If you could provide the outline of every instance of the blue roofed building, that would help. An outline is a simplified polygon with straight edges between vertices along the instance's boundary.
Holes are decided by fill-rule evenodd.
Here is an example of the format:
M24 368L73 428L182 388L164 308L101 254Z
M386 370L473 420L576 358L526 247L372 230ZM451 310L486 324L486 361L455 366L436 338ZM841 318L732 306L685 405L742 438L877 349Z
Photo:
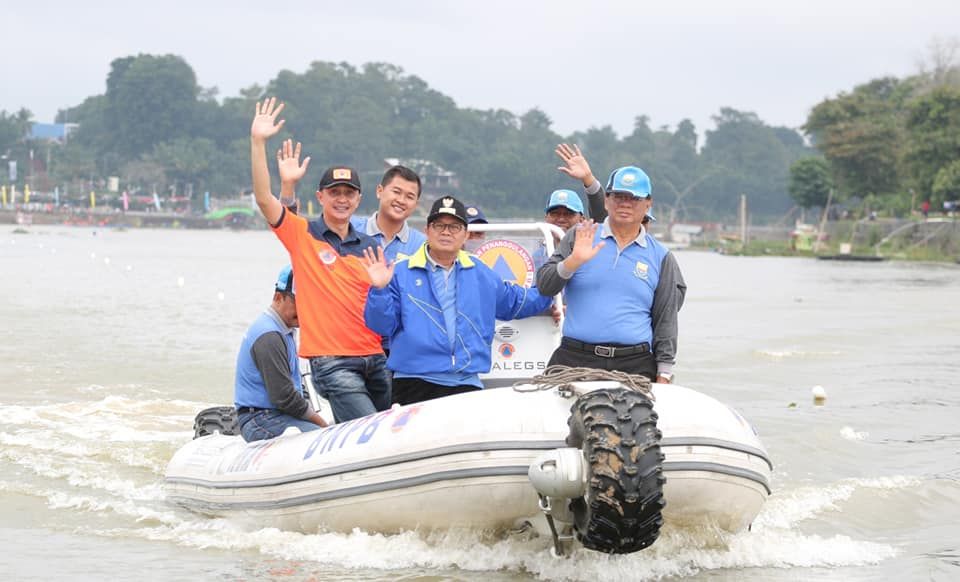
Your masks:
M64 142L69 134L79 125L75 123L41 123L35 122L31 124L29 139L48 140Z

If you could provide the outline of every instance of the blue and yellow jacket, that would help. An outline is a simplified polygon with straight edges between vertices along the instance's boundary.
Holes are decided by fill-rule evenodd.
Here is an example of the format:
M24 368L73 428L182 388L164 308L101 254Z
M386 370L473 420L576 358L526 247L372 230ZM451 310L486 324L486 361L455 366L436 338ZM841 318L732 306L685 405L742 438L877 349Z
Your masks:
M452 276L457 277L457 297L456 340L451 351L440 303L430 281L425 243L411 256L397 263L390 283L383 289L370 288L365 308L365 321L370 330L390 338L391 349L386 366L394 371L412 375L446 373L488 373L491 365L491 347L496 320L518 319L537 315L552 303L553 298L541 296L536 288L526 288L505 281L477 258L463 251L459 253Z

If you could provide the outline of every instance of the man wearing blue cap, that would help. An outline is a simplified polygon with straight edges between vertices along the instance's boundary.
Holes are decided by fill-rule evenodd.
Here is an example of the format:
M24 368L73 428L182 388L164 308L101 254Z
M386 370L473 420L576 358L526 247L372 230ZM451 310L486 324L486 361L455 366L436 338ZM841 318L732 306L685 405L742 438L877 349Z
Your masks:
M606 217L602 224L586 220L567 232L553 257L537 271L537 286L543 294L554 294L565 288L567 313L560 347L554 352L549 364L616 370L642 375L661 383L671 383L677 345L677 316L684 299L686 286L674 255L646 231L643 224L652 206L652 189L648 175L639 167L627 166L613 171L606 185L603 206ZM563 145L556 150L566 164L559 170L594 187L596 181L578 149Z
M596 222L601 222L608 216L605 207L605 199L602 186L593 174L586 159L577 145L559 144L554 152L564 161L564 166L560 166L558 170L582 182L588 198L590 218ZM656 220L652 213L648 210L642 222L644 226Z
M564 189L560 189L553 192L550 197L545 208L545 222L559 227L565 232L583 220L584 216L584 207L579 195L575 191Z
M244 335L237 359L235 382L235 405L242 437L248 442L273 438L280 435L287 428L293 426L305 432L327 426L326 422L312 408L303 393L296 345L292 330L299 326L292 267L288 265L281 270L276 284L272 303L254 322Z

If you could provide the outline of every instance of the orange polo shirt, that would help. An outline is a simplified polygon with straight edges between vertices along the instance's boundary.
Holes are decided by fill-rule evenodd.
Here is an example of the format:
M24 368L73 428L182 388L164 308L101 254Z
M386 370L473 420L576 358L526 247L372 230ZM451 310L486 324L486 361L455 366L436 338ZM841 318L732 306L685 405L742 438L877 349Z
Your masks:
M299 355L305 358L320 356L364 356L383 353L380 336L366 327L364 320L364 308L371 282L365 268L356 256L340 256L330 244L313 236L308 230L308 220L284 209L279 224L272 228L289 253L294 272L298 315L301 329Z

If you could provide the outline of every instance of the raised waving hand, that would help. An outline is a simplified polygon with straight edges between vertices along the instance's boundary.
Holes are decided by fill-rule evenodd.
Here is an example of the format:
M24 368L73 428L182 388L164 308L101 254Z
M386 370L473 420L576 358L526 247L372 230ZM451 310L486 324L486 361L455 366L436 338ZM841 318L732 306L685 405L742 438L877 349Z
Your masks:
M599 225L591 220L585 220L576 226L575 240L572 252L564 261L564 267L571 272L575 271L581 266L593 258L606 245L605 241L601 241L594 245L594 238Z
M382 289L388 285L394 273L395 263L387 260L383 252L383 248L378 246L376 250L369 248L364 249L364 257L360 260L366 269L371 280L371 285L377 288Z
M564 165L558 167L558 170L567 175L582 182L584 187L588 187L594 182L595 178L586 159L577 145L560 144L556 147L555 152L558 156L563 161Z
M251 138L255 140L260 140L265 141L278 133L286 121L282 119L278 122L276 119L285 106L282 102L278 106L275 97L272 97L256 104L255 116L252 123L251 130Z

